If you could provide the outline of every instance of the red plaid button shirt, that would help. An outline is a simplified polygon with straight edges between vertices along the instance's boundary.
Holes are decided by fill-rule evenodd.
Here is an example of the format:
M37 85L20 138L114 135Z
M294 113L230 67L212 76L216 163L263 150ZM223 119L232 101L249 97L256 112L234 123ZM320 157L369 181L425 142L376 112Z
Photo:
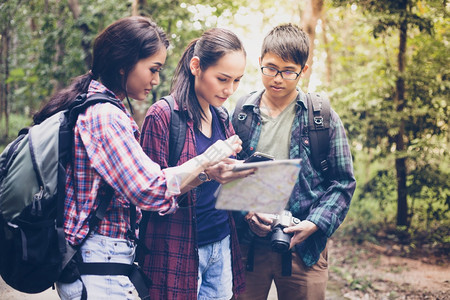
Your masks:
M89 229L89 213L97 208L98 204L97 196L100 184L104 181L115 189L115 194L108 208L104 219L100 222L96 232L109 237L125 239L127 231L130 227L129 210L130 201L137 206L137 221L142 217L140 209L154 211L161 214L172 213L177 207L175 195L179 194L178 179L167 175L143 151L138 142L139 138L138 126L123 105L121 109L109 103L102 103L91 106L79 115L74 131L74 141L73 164L68 166L66 178L66 191L64 227L67 240L73 245L79 244L87 234ZM88 95L95 93L107 93L114 96L114 94L97 81L92 81L89 88Z
M145 223L141 227L141 236L150 252L139 260L145 273L151 278L153 283L150 288L150 298L164 300L168 299L175 300L197 300L198 266L197 226L195 210L196 196L195 189L177 199L180 208L174 214L162 216L155 213L148 213L144 215L144 219L148 218L145 235L143 234ZM158 163L164 168L168 166L169 148L170 107L162 100L155 103L148 111L143 125L141 143L145 152L149 155L152 160ZM231 247L233 282L233 291L235 295L242 293L245 285L244 280L244 270L235 225L231 213L229 213L229 222L231 234ZM187 123L186 140L180 158L179 164L196 157L195 137L192 118ZM228 115L223 109L218 109L218 117L225 125L225 133L227 138L234 134ZM176 102L173 109L179 110Z

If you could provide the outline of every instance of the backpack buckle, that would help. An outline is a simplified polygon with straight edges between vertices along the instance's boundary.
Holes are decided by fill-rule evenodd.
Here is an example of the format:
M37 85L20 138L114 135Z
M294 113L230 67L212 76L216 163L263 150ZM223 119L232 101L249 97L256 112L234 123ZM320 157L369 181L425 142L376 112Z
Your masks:
M247 114L242 112L238 114L238 119L239 121L243 121L247 118Z
M314 121L315 125L323 127L323 117L321 116L317 116L319 117L314 117Z
M323 172L329 171L328 170L328 164L327 160L322 160L320 163L321 168Z

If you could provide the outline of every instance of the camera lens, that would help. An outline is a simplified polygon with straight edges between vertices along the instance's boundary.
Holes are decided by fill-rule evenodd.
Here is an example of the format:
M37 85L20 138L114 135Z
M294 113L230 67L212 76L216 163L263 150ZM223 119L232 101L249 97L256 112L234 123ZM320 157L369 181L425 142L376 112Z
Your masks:
M288 234L284 233L282 228L280 227L275 227L272 231L271 244L272 250L276 252L281 253L288 251L290 244L291 236Z

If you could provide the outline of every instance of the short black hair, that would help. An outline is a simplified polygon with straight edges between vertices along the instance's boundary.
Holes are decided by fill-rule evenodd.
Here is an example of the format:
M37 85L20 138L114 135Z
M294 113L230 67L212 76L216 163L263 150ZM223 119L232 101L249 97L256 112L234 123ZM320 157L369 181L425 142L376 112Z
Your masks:
M275 54L282 58L285 61L290 61L302 66L302 69L305 65L309 55L309 51L310 43L308 35L298 26L290 23L276 26L268 33L264 39L261 51L261 60L264 56L264 55L270 52Z

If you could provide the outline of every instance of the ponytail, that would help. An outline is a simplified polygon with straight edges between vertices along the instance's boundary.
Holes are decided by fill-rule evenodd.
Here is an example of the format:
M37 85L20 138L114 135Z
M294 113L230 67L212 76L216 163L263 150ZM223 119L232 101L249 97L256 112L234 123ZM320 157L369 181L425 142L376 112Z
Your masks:
M171 93L176 101L181 110L187 110L189 117L194 120L194 124L197 128L201 121L203 112L196 96L194 87L195 85L195 76L191 73L190 66L190 61L194 55L196 46L199 40L198 38L190 42L190 43L185 50L175 70L171 85Z

